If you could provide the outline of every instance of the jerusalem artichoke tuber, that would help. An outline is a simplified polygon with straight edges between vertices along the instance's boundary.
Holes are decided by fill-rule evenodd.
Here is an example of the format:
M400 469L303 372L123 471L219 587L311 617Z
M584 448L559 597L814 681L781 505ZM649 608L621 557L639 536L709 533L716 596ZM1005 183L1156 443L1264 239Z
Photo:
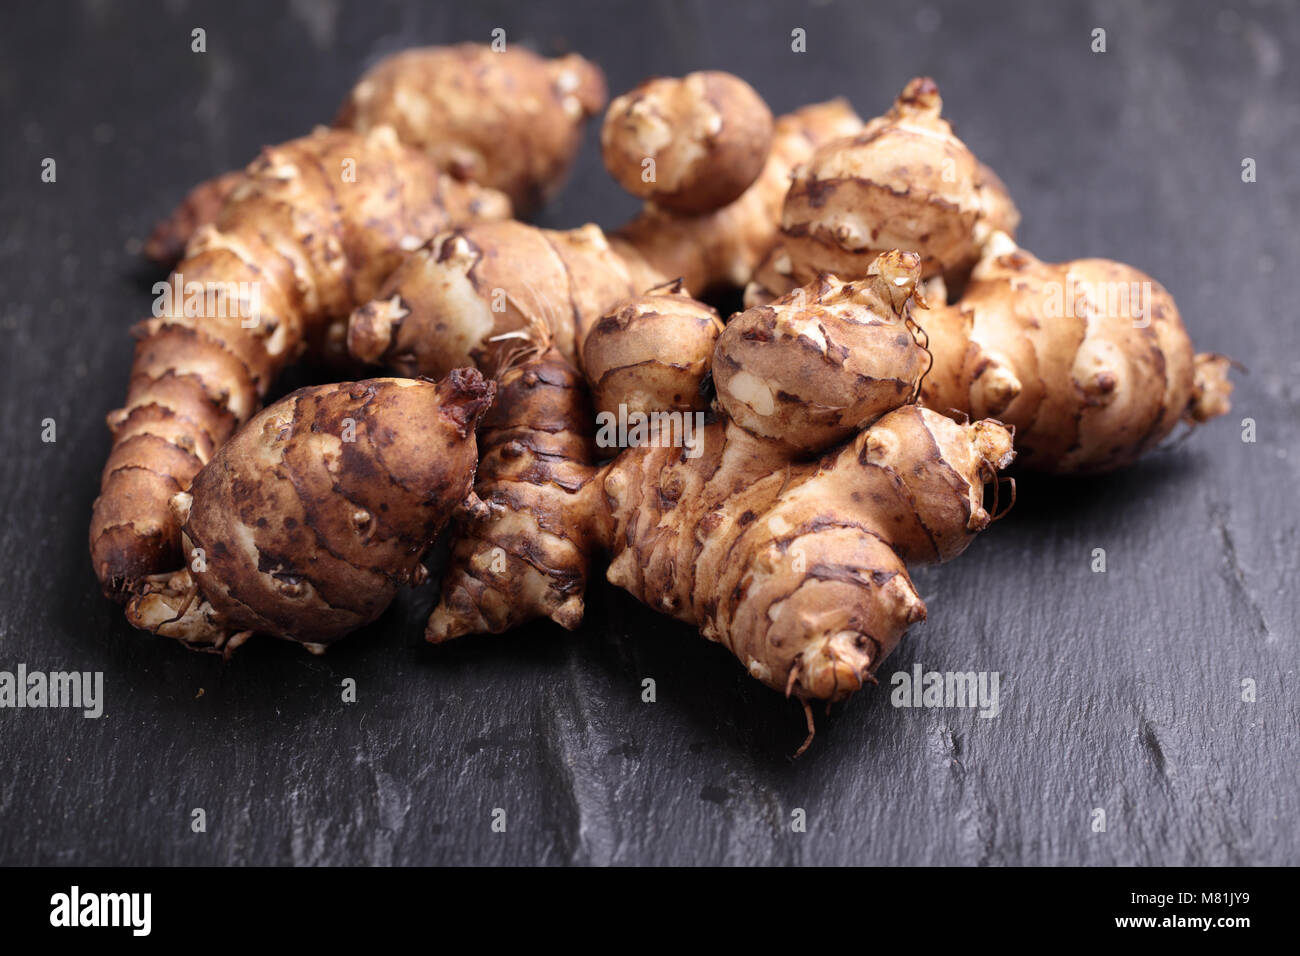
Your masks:
M976 261L982 240L996 228L1012 234L1020 216L1000 180L974 156L941 116L942 103L937 86L928 77L910 80L889 112L868 122L858 133L823 144L797 172L784 199L779 242L768 252L755 277L757 285L746 300L747 306L805 284L823 271L848 279L864 276L866 266L881 252L897 248L921 254L923 276L944 275L960 280Z
M477 505L471 490L476 462L475 426L495 391L475 370L457 370L439 384L403 379L382 379L301 389L260 413L233 437L196 476L189 492L178 492L171 503L183 528L186 569L154 576L128 605L128 619L137 627L179 639L192 648L229 653L255 631L303 643L316 652L348 632L378 618L402 584L421 582L426 573L420 559L455 508Z
M798 452L816 451L842 440L885 412L913 399L930 359L916 334L910 306L919 274L920 256L896 251L878 256L862 281L847 284L827 274L769 305L759 306L731 319L715 348L713 374L719 402L731 419L754 434L777 440Z
M716 343L723 326L716 310L690 297L679 279L626 300L590 328L581 347L582 368L591 384L595 411L613 414L648 414L658 411L704 411L708 404L700 386L710 369Z
M1028 468L1059 473L1093 473L1125 466L1159 443L1179 422L1200 423L1227 411L1231 385L1227 378L1229 361L1220 355L1195 354L1174 301L1164 287L1133 267L1104 259L1084 259L1058 264L1044 264L1000 232L990 239L961 299L952 307L938 303L915 317L927 334L935 365L923 384L922 402L933 409L974 416L995 416L1015 428L1019 460Z
M654 77L611 102L600 137L606 170L629 192L663 208L690 215L711 212L735 200L752 184L764 167L772 136L773 118L766 104L750 85L733 75L717 71L701 71L680 78Z
M464 43L451 46L409 49L387 56L364 74L349 93L332 126L363 134L384 125L392 127L403 144L423 152L438 169L460 180L505 192L519 216L530 212L560 187L579 148L584 120L603 109L606 97L603 73L596 65L575 54L548 60L516 45L498 51L483 44ZM214 221L226 199L243 178L239 169L197 185L168 218L158 223L145 246L146 255L163 265L174 265L197 228Z

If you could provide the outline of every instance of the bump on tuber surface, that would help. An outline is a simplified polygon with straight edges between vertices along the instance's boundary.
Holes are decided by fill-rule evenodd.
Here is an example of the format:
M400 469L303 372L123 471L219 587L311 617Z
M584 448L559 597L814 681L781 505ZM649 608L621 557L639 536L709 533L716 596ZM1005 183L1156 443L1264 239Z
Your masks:
M715 309L690 297L679 279L627 300L597 322L589 331L582 345L582 367L591 385L596 412L649 414L658 411L704 411L708 405L700 386L711 368L715 345L724 327Z

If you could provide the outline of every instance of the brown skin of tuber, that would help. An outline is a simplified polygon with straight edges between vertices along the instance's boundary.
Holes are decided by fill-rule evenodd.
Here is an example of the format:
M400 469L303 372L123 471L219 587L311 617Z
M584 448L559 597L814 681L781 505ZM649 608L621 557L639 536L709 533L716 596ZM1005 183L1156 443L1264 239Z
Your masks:
M935 366L924 382L922 401L930 408L959 415L994 416L1016 428L1018 459L1028 469L1066 474L1103 472L1128 465L1165 438L1179 422L1198 423L1228 411L1231 385L1227 378L1228 360L1219 355L1195 354L1173 299L1164 287L1133 267L1103 259L1084 259L1058 264L1043 263L1002 234L992 236L961 299L951 307L939 303L915 317L928 336Z
M500 633L542 616L572 630L582 621L588 566L601 538L597 454L591 435L592 413L582 377L553 349L507 371L501 378L498 401L483 419L478 438L482 456L475 491L487 509L463 519L441 587L440 602L429 620L425 638L436 643L467 633Z
M805 284L824 271L848 278L860 277L875 256L890 249L911 250L921 255L923 276L943 275L959 284L977 259L982 242L994 229L1013 233L1020 216L1000 180L972 154L940 115L942 104L936 84L927 77L911 80L889 112L868 122L857 134L825 144L797 171L784 202L779 240L758 268L745 304L752 306Z
M705 411L708 403L700 387L710 369L715 346L724 327L715 309L688 296L680 279L623 302L616 310L603 317L587 334L582 350L582 366L591 385L595 411L613 414L647 414L658 411Z
M161 265L172 266L182 257L186 245L199 228L215 221L227 199L245 177L245 169L231 171L203 182L193 188L167 218L159 221L144 244L143 252L147 258Z
M455 510L477 504L471 492L477 458L474 428L496 390L474 370L457 370L442 382L382 379L301 389L260 413L233 437L172 503L183 523L187 569L154 578L127 606L132 625L179 639L193 649L229 652L253 632L303 643L316 652L351 631L378 618L402 586L424 580L422 556Z
M217 221L198 231L176 271L177 280L206 289L254 287L260 300L257 316L248 302L209 300L188 314L183 302L133 328L137 347L125 406L107 417L115 439L92 516L90 534L91 561L106 594L123 601L145 577L181 565L179 524L168 505L235 429L253 413L281 371L307 351L319 356L341 353L347 315L356 304L374 297L384 277L404 259L406 250L453 223L478 217L501 218L510 214L506 197L440 174L421 154L401 145L387 127L365 135L328 129L263 151L226 202ZM344 181L341 170L354 163L355 181Z
M652 78L611 102L600 136L606 170L631 194L669 210L692 216L713 211L734 201L751 186L764 167L773 134L773 117L765 102L747 83L731 74L715 71L700 71L681 78ZM653 176L646 166L653 162Z
M409 49L388 56L366 72L348 94L333 124L335 128L364 134L381 126L391 126L402 143L424 153L433 166L457 179L506 193L518 216L533 211L560 188L580 147L585 121L605 107L605 77L599 67L575 54L547 60L517 45L498 52L485 45L466 43L450 46ZM198 228L214 221L228 196L242 180L243 169L212 178L196 186L168 217L157 224L145 245L146 256L162 265L173 266Z
M704 637L724 644L757 680L801 699L840 700L867 683L910 625L924 618L925 608L907 573L904 561L945 561L959 554L993 518L983 507L984 484L1012 459L1010 433L995 421L961 425L918 406L905 406L885 415L846 445L808 463L792 465L778 446L751 435L734 423L716 422L705 430L703 455L692 460L671 448L632 448L615 460L603 482L614 525L608 579L656 609L699 627Z
M545 230L514 221L475 224L439 236L411 255L386 281L373 301L355 311L350 320L347 341L350 354L363 361L388 366L401 374L439 376L452 367L472 364L493 375L522 350L538 350L552 345L575 366L588 330L618 303L664 280L658 274L641 270L615 253L598 227L591 225L568 231Z
M754 434L781 442L797 454L822 450L852 434L884 413L913 399L930 360L911 316L910 302L919 279L920 259L915 253L890 252L873 261L866 279L849 284L827 275L767 306L757 306L731 319L720 339L714 356L713 379L719 402L731 419Z
M389 56L367 71L353 88L335 120L336 127L365 132L379 125L391 125L403 143L424 152L436 167L458 178L505 192L519 215L528 215L552 195L563 182L581 144L584 122L603 108L607 99L603 72L578 54L547 59L513 43L501 51L482 44L465 43L452 46L410 49Z

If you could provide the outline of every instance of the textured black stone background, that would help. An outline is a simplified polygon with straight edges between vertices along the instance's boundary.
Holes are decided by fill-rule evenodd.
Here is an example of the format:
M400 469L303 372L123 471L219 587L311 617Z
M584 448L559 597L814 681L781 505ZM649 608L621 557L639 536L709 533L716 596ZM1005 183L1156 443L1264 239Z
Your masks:
M1296 682L1300 364L1295 299L1300 207L1300 19L1293 4L1146 3L818 4L805 8L757 3L306 3L7 3L0 15L0 343L3 359L0 668L103 670L108 704L98 722L62 711L0 711L0 863L1296 863L1300 858ZM1200 348L1229 352L1243 363L1231 416L1115 477L1077 482L1022 478L1019 506L954 564L917 575L931 614L883 669L998 670L1002 680L1002 715L894 709L879 690L840 706L803 760L787 759L804 736L799 708L752 681L726 652L599 585L579 634L544 626L433 650L419 640L431 594L408 596L379 623L320 659L270 640L243 649L229 665L132 631L97 591L85 549L86 524L109 440L102 418L122 397L131 354L125 328L146 313L152 279L127 246L192 183L329 118L356 75L383 54L407 45L487 38L496 26L542 52L578 50L602 63L616 92L647 75L716 66L747 76L778 110L845 93L865 117L881 112L910 75L933 74L960 135L1007 180L1024 214L1023 242L1048 260L1102 254L1139 264L1172 289ZM617 224L635 208L601 170L593 131L570 186L539 220L548 225ZM189 52L193 26L208 30L207 55ZM1107 28L1109 53L1089 52L1092 28ZM58 159L57 184L39 182L43 157ZM808 53L789 52L794 26L808 30ZM1258 160L1258 183L1241 182L1242 157ZM359 703L341 703L340 681L357 680ZM640 702L642 678L657 680L658 703ZM1108 574L1088 569L1096 547L1108 551ZM207 810L207 833L190 832L193 807ZM44 417L57 419L57 443L40 442ZM1241 702L1241 679L1257 681L1258 703ZM1090 831L1092 809L1107 810L1107 833ZM507 809L507 833L490 832L495 807ZM793 809L807 810L807 833L790 832ZM1257 422L1258 442L1242 443L1244 417Z

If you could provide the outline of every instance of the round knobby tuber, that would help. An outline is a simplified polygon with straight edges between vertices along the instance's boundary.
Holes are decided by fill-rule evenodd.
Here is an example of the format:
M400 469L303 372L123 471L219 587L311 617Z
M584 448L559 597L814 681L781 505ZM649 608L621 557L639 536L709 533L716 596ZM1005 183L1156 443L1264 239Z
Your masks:
M716 310L690 297L679 280L624 302L617 310L605 316L589 331L582 353L584 371L592 386L596 411L618 414L620 404L627 413L706 410L707 404L700 385L710 369L713 350L723 327Z
M771 298L812 280L818 273L829 272L848 278L861 277L877 254L892 249L911 250L921 255L923 277L942 275L961 280L978 258L981 243L994 229L1013 233L1019 216L1001 181L973 155L941 116L942 103L937 85L927 77L910 80L889 112L868 122L857 135L823 145L796 173L784 204L780 244L757 270L756 282ZM750 289L747 302L762 301L761 290Z
M495 395L495 386L473 369L460 369L437 384L423 380L381 379L301 389L253 417L196 476L188 492L173 497L188 563L186 569L153 578L128 606L128 619L137 627L180 639L192 648L228 652L254 632L273 635L319 649L380 616L402 585L424 580L423 555L454 512L482 506L472 492L477 456L475 426Z
M763 169L772 140L773 116L761 97L745 81L725 72L701 71L679 78L653 78L613 101L606 115L601 137L605 168L629 193L676 212L699 214L716 210L736 199L753 183Z
M880 256L869 266L866 278L850 284L826 275L770 304L752 308L729 321L715 351L713 374L719 402L733 420L754 434L774 439L802 453L822 450L858 430L882 414L913 399L930 361L910 314L921 266L917 254L893 251Z

